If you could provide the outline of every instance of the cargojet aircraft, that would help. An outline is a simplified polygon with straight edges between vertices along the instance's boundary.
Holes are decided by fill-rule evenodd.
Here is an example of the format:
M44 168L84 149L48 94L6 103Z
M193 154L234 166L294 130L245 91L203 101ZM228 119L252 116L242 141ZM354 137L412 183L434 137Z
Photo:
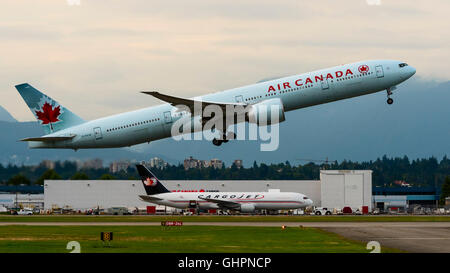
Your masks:
M251 213L257 210L278 210L303 208L312 205L313 201L303 194L291 192L171 192L156 178L152 172L142 165L136 165L139 174L143 183L147 195L139 195L140 199L146 202L173 207L181 209L193 208L204 209L212 209L233 210L247 213Z
M17 85L16 88L45 131L45 135L21 139L28 142L30 148L62 148L73 149L125 147L166 138L172 136L172 125L178 120L183 118L192 121L194 133L205 130L203 125L214 117L204 115L206 111L195 111L195 105L201 104L201 109L208 106L213 106L223 109L230 107L245 107L244 118L234 123L247 122L259 125L267 125L276 124L285 120L285 112L320 104L369 94L386 90L388 104L393 104L392 93L396 86L415 74L416 70L404 62L393 60L372 60L353 63L263 82L192 98L181 98L154 91L142 92L162 100L165 104L119 114L89 121L84 120L48 96L26 83ZM218 136L211 141L217 146L237 137L235 133L222 126ZM262 111L263 107L276 107L277 111ZM226 112L220 119L230 116ZM261 120L267 121L263 124L259 124Z

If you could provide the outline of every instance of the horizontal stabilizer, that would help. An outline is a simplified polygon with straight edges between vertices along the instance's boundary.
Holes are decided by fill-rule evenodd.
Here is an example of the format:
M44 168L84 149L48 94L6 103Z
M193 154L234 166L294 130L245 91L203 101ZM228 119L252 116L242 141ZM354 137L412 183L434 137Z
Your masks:
M72 135L68 136L58 136L40 137L32 137L19 140L21 141L38 141L47 142L60 141L69 140L75 137L77 135Z
M140 195L138 196L142 199L141 200L148 202L156 201L160 201L164 199L162 199L157 197L145 195Z

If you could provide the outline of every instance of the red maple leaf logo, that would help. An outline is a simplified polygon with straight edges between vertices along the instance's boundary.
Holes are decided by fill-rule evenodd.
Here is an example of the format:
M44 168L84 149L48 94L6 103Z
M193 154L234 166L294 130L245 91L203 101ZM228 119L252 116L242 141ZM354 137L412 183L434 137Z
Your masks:
M157 180L153 177L151 178L149 177L148 176L144 182L145 185L148 186L155 186L157 184Z
M61 113L60 112L60 107L59 105L54 108L47 102L45 102L42 108L42 111L39 111L35 110L38 119L42 121L42 124L50 124L52 130L53 130L52 123L60 121L58 118Z
M369 71L369 67L366 65L360 65L358 69L360 73L367 73Z

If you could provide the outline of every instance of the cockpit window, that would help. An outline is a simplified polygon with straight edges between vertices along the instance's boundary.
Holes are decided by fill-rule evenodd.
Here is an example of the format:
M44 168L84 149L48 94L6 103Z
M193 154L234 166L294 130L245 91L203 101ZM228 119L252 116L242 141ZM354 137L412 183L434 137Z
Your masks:
M305 200L310 199L306 196L304 196L303 199Z
M399 67L404 67L409 65L406 63L401 63L400 62Z

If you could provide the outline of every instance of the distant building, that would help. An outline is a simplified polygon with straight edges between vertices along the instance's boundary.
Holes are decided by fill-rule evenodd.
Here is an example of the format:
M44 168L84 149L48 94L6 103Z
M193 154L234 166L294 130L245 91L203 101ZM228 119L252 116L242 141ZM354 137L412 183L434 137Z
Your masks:
M12 208L16 207L27 208L36 208L43 209L44 207L44 194L40 193L41 194L0 194L0 207Z
M76 166L77 170L79 170L83 168L83 166L84 162L78 159L73 162L77 165Z
M82 168L87 169L99 169L103 168L103 163L102 159L97 158L95 159L88 160L83 162Z
M223 167L223 163L222 160L216 159L212 159L210 162L210 166L214 168L215 169L221 169Z
M169 164L162 159L157 157L156 157L149 159L148 165L150 168L154 168L163 169L167 167L168 165Z
M202 167L202 163L201 160L195 159L191 156L190 157L184 160L184 165L183 163L185 170L187 170L193 168L200 168Z
M54 169L55 167L55 162L50 160L44 160L39 164L42 166L48 169Z
M235 161L233 162L235 166L239 169L243 167L243 161L240 159L235 159L237 160L233 160Z
M223 167L223 163L222 160L217 159L207 160L200 160L196 159L191 156L190 157L184 160L184 166L185 170L187 170L193 168L198 168L196 169L212 167L216 169L220 169Z
M130 165L130 162L128 161L115 161L110 164L110 172L112 173L116 173L121 171L125 171L125 173Z
M201 164L201 167L206 168L211 167L211 161L205 160L200 160Z
M446 197L445 200L445 204L446 206L450 206L450 197Z
M314 201L314 206L340 209L346 206L362 211L366 205L370 213L372 206L372 172L367 170L354 170L320 171L320 180L166 180L162 183L169 191L178 192L245 192L249 191L264 192L277 189L282 192L297 192L305 194ZM86 210L99 207L104 209L115 207L139 208L144 210L148 206L156 206L141 200L135 196L146 194L141 180L44 180L44 208L49 209L55 206L62 208L68 206L74 209Z
M429 206L436 206L437 203L440 197L440 189L433 187L408 187L403 186L399 187L374 187L373 192L374 206L380 210L380 211L387 210L391 207L399 208L407 208L412 205Z

